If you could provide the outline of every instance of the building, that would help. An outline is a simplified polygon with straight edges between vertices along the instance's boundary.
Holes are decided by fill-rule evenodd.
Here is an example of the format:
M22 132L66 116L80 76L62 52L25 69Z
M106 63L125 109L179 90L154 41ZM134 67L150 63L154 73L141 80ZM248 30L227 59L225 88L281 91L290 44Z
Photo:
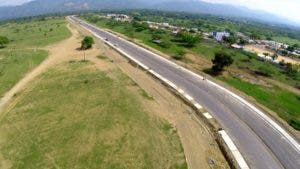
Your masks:
M223 37L229 37L230 35L230 33L223 31L225 32L213 32L212 34L215 39L220 42L223 40Z
M121 21L126 22L124 21L131 22L132 21L131 17L127 16L129 15L121 14L107 14L107 16L106 17L110 19L114 19L118 21Z

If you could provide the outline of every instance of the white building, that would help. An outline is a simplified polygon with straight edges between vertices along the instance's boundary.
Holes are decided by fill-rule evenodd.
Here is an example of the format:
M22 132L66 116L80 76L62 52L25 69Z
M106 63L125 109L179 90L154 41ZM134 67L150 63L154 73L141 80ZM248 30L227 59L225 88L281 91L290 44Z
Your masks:
M212 34L216 40L220 42L221 41L223 40L223 37L229 37L230 35L230 33L223 31L225 32L213 32Z

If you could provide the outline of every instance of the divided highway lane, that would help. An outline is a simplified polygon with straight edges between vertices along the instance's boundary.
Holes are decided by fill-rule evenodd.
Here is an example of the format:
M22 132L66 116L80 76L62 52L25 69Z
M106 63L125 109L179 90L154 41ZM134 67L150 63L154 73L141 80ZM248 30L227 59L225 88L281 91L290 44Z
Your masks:
M218 87L213 83L207 80L204 80L188 71L134 44L93 26L75 17L71 16L70 19L85 28L88 29L104 39L107 38L109 42L114 44L131 56L172 82L181 88L203 106L219 121L222 126L228 133L251 168L264 169L278 169L282 168L293 169L300 169L300 156L299 143L281 128L275 127L272 123L261 116L258 111L243 103L238 99L224 90Z

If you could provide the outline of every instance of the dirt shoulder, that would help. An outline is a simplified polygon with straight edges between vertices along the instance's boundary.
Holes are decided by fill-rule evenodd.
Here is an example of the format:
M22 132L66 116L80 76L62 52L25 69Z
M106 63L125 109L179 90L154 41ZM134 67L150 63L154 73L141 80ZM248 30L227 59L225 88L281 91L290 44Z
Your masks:
M107 56L109 59L100 59L96 57L87 58L100 66L105 62L112 62L141 87L150 96L145 96L154 99L149 99L141 98L145 109L149 112L153 112L153 115L157 115L169 121L177 130L182 142L188 165L190 169L207 168L229 168L227 163L222 154L215 140L203 122L195 116L193 110L182 101L170 92L166 87L146 73L130 64L127 59L120 55L101 41L97 41L96 47L99 52L99 56ZM90 34L81 28L74 26L84 34Z

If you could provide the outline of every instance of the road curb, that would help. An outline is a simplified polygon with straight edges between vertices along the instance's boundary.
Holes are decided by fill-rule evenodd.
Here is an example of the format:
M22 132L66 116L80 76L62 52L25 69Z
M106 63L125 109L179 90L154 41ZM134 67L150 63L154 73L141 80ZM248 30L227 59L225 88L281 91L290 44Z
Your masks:
M90 30L84 27L83 28L88 31L96 37L102 40L106 44L117 51L120 54L126 57L130 61L136 64L140 68L148 73L157 79L161 82L172 91L195 110L197 115L202 119L210 129L210 131L215 137L218 144L229 164L232 168L241 169L249 169L248 165L230 138L225 131L220 129L220 125L214 117L202 107L201 104L195 101L194 98L189 95L182 89L150 68L140 62L113 44L107 41L106 40ZM68 18L70 22L74 23L73 21ZM183 69L187 72L188 70ZM89 24L90 25L94 27L93 25ZM171 61L166 61L169 62Z

